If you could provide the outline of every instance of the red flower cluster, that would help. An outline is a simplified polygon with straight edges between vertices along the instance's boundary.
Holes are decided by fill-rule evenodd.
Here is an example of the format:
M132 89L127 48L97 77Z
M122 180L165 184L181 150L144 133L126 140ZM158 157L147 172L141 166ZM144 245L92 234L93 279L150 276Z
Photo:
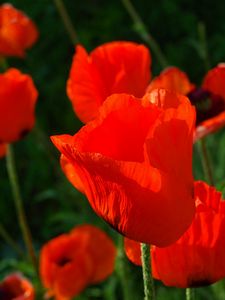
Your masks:
M221 199L221 193L217 192L215 188L210 186L198 180L195 184L195 195L196 213L193 222L189 228L177 242L165 248L152 247L152 254L153 276L157 279L161 280L166 285L180 287L193 287L207 285L215 282L225 277L225 201ZM140 244L130 240L126 239L125 244L126 253L130 260L136 264L141 265L140 256Z
M140 99L124 94L115 94L108 98L103 104L96 119L85 126L74 136L65 135L52 137L53 142L62 154L61 162L64 171L74 186L85 193L93 209L105 220L124 235L138 241L164 246L175 241L187 228L190 224L194 213L194 201L192 197L193 184L192 171L192 150L193 130L195 122L195 111L186 97L162 90L156 90Z
M44 286L49 290L47 295L53 296L58 300L68 300L77 295L89 285L92 284L98 283L104 280L113 272L116 253L116 249L112 241L103 231L92 225L80 225L72 230L69 234L63 234L51 240L42 248L40 256L40 273Z
M73 61L67 86L67 93L73 105L74 110L80 119L85 123L94 119L97 115L100 107L107 97L116 93L125 93L130 94L136 97L143 97L146 92L149 92L156 88L163 88L188 96L193 105L195 105L197 112L197 125L195 135L195 140L217 130L221 127L225 125L225 97L224 93L225 77L225 65L221 64L207 73L203 81L202 88L198 89L191 83L185 73L174 67L168 68L165 70L149 84L151 76L150 71L151 56L148 50L145 46L129 42L111 42L98 47L88 55L82 46L78 46Z
M38 37L38 31L34 23L22 12L18 10L9 4L4 4L0 6L0 55L5 56L12 56L25 57L25 50L31 47L36 41Z
M7 70L4 74L0 74L0 158L6 155L7 143L11 143L19 140L31 130L34 124L34 111L38 93L30 76L23 74L17 69L12 68ZM31 47L36 42L38 35L37 29L33 22L22 12L16 9L11 4L4 4L0 6L0 55L5 56L13 56L24 57L26 49Z
M19 273L15 273L10 275L9 275L1 282L0 283L0 299L3 300L34 300L35 296L34 295L34 291L33 287L30 282Z
M221 64L207 73L203 81L202 87L197 89L189 80L186 74L177 68L168 68L150 83L150 54L144 46L128 42L113 42L98 47L88 55L81 45L77 47L67 85L67 93L79 118L84 122L89 122L74 136L67 135L53 136L52 141L61 153L61 166L69 181L79 190L85 194L96 213L123 235L136 241L126 240L126 248L129 258L140 264L140 248L137 241L155 245L152 249L153 257L153 275L168 285L183 287L200 285L214 282L225 276L224 268L217 268L222 249L224 249L223 226L224 209L220 194L213 188L202 182L194 183L192 175L192 158L193 136L195 140L222 127L225 123L225 66ZM195 107L197 112L197 126L195 122Z

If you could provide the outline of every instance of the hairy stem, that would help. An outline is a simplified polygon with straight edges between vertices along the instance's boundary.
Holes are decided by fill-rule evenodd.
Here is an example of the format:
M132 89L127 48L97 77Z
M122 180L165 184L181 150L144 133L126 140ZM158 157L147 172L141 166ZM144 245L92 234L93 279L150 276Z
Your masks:
M151 264L150 249L150 245L142 243L141 246L141 254L142 264L143 276L144 288L145 300L155 300L155 293L153 277L152 278Z
M195 298L195 292L193 288L186 288L186 300L194 300Z

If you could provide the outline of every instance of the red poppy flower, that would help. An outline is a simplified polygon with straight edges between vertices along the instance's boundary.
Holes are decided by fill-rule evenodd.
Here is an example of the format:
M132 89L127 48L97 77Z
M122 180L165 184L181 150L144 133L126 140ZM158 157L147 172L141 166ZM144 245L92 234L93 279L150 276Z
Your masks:
M192 104L196 106L197 116L195 138L195 140L199 139L210 133L214 132L220 128L225 125L225 94L224 90L225 82L225 64L220 64L208 72L205 77L201 88L196 88L189 80L186 74L177 68L173 67L168 68L165 70L157 77L151 82L147 90L149 93L152 89L159 88L165 88L188 96Z
M7 149L7 144L3 143L0 143L0 158L2 158L6 155Z
M110 275L111 275L114 269L115 258L116 254L116 249L111 239L107 236L105 232L96 227L92 225L80 225L71 231L71 234L79 240L83 239L83 243L88 254L92 261L92 272L89 283L93 284L98 283L106 279Z
M16 273L9 275L1 282L0 283L0 299L5 300L34 300L34 289L31 283L19 273Z
M116 248L110 238L101 230L91 225L82 225L75 228L71 233L61 235L51 240L42 248L40 258L40 272L43 283L46 288L49 289L48 294L49 296L53 296L58 300L66 299L68 300L79 294L83 290L90 284L100 282L109 276L113 271L116 252Z
M124 93L131 94L137 97L142 97L145 93L146 88L150 80L150 69L151 59L149 51L144 45L139 45L132 42L110 42L98 47L88 55L85 49L81 46L77 46L72 65L67 85L67 92L68 96L72 102L73 108L80 120L85 123L93 119L97 116L99 108L108 96L115 93Z
M165 285L185 288L186 287L192 287L208 285L217 281L225 277L225 225L225 203L221 198L221 193L216 191L214 187L208 186L205 182L197 181L195 184L195 192L196 214L194 220L189 228L177 242L165 248L152 247L153 276L157 279L161 280ZM126 252L129 258L136 264L140 265L140 245L133 241L127 239L125 243Z
M34 124L35 120L34 111L38 93L30 76L22 73L19 70L11 68L3 74L0 74L0 143L10 143L16 141L20 139L27 133L31 130Z
M31 47L36 41L38 37L38 31L34 23L22 12L18 10L9 4L4 4L0 6L0 55L7 56L12 56L25 57L25 50Z
M85 126L74 136L64 135L51 137L53 142L66 159L67 168L62 168L74 186L83 190L95 212L122 234L138 241L164 246L176 240L187 228L190 224L194 213L194 201L192 197L193 184L192 171L192 138L195 119L195 111L186 97L162 90L156 90L142 99L138 99L133 96L124 94L116 94L109 97L103 104L96 119Z

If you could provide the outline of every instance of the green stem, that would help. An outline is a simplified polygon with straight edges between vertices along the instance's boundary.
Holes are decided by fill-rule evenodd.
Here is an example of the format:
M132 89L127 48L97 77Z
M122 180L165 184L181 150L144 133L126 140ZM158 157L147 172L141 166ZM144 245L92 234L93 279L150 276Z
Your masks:
M6 242L10 246L14 249L21 258L23 256L23 252L22 250L12 238L0 222L0 234L2 237Z
M203 22L199 22L198 26L198 30L199 38L202 48L201 46L202 51L201 56L204 63L205 69L207 71L209 70L211 66L209 56L207 43L206 32L205 26Z
M36 257L32 241L31 233L28 226L26 216L24 210L23 203L19 186L18 179L16 171L14 155L12 145L8 145L7 155L6 157L7 169L10 182L13 194L14 201L18 218L20 227L22 232L24 241L27 249L28 254L32 263L37 274L38 276L38 266Z
M3 71L6 71L8 68L8 64L6 59L2 56L0 56L0 65Z
M192 288L186 288L186 300L194 300L195 298L195 290Z
M199 142L200 146L201 158L204 172L206 180L207 180L210 185L214 185L214 181L212 173L212 169L209 156L207 149L206 143L204 138L202 138Z
M167 60L162 51L160 47L156 41L148 31L146 27L139 14L138 14L130 0L121 0L123 4L130 16L134 23L136 30L139 34L140 36L149 46L156 57L162 68L164 68L168 66L168 64Z
M118 276L120 279L121 284L123 293L123 298L124 300L128 300L132 299L131 295L130 294L130 288L128 282L128 276L129 278L127 267L126 259L127 259L124 252L124 240L123 236L119 234L118 247L117 262L116 267Z
M200 143L200 147L201 157L203 168L206 180L207 180L210 185L214 185L214 182L212 168L209 154L207 148L206 142L204 138L202 138L199 143ZM204 64L206 73L210 68L210 62L207 44L206 33L206 31L204 23L200 22L198 25L198 29L199 37L200 42L202 51L202 57Z
M63 2L63 0L54 0L55 5L58 11L66 29L68 34L70 38L70 39L74 45L79 43L79 42L76 31L75 30L73 24L69 15Z
M142 243L141 244L141 254L142 264L143 276L144 288L145 300L154 300L155 298L155 293L153 277L152 278L151 264L150 249L150 245Z

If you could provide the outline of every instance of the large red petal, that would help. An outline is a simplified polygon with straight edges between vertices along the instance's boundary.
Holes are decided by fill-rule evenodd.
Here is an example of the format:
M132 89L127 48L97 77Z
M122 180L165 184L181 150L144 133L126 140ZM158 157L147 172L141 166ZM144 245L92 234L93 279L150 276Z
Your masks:
M67 85L67 92L69 97L72 102L74 110L80 119L85 123L93 119L97 116L99 108L106 98L112 94L117 93L128 93L138 97L140 97L144 95L146 87L150 79L150 66L151 60L149 51L145 46L136 44L131 42L112 42L100 46L93 51L89 56L82 46L77 46L70 73Z
M79 176L77 174L76 170L71 162L63 155L61 155L60 160L61 167L67 178L71 183L72 185L76 187L76 189L83 193L85 193L82 181L81 181Z
M156 105L142 105L142 102L128 95L115 95L106 100L101 109L99 118L88 124L77 134L73 137L67 136L58 136L51 138L60 151L70 162L74 167L84 187L85 193L94 211L124 235L138 241L154 244L161 246L166 245L176 240L190 224L194 211L194 202L192 198L193 181L191 172L192 140L195 113L188 100L182 101L178 107L164 110ZM173 145L171 152L165 155L165 149L170 147L171 141ZM162 164L157 159L156 150L160 150ZM150 160L157 169L149 165ZM161 145L167 146L163 149L160 149ZM182 170L183 178L179 177ZM184 135L187 140L183 141Z

